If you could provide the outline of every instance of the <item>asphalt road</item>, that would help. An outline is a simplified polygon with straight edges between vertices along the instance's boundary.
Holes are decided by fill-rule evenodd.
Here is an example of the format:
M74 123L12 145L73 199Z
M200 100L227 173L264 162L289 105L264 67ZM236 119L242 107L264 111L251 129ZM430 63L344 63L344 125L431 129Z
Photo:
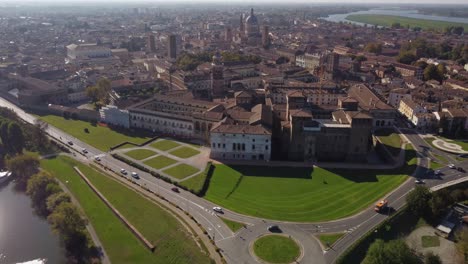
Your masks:
M377 214L371 207L351 217L329 222L317 223L300 223L282 222L263 219L242 215L226 210L222 216L235 221L246 223L246 227L234 233L230 230L212 209L216 205L208 201L183 190L178 193L171 191L174 186L136 169L87 144L50 125L47 130L49 135L65 143L69 141L73 142L72 148L77 152L82 153L82 149L86 148L89 152L84 156L89 160L99 156L101 164L115 171L125 169L128 173L125 177L131 178L130 172L137 172L141 178L137 182L141 185L159 194L188 212L205 228L221 250L228 263L259 263L252 255L249 249L255 239L261 235L268 234L267 227L273 224L279 225L283 232L298 241L303 250L303 255L298 259L298 263L333 263L337 257L356 241L361 236L386 219L389 215ZM425 185L430 187L444 183L467 176L446 168L441 169L444 175L438 178L429 177L426 173L429 163L428 153L431 147L417 134L410 130L404 130L405 135L414 146L421 160L414 176L425 179ZM405 196L415 187L414 178L410 178L386 197L389 202L389 206L397 210L405 204ZM323 249L313 234L347 232L345 236L334 245L332 249L327 251ZM34 123L36 118L26 113L23 110L0 97L0 106L11 108L24 120L30 123ZM456 165L461 166L468 170L468 160ZM446 156L446 153L436 153Z

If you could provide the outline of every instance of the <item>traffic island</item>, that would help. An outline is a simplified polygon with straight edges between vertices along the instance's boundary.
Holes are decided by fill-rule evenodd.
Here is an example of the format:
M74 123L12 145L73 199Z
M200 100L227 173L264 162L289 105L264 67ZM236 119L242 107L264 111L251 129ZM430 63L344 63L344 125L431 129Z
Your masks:
M264 263L270 263L274 264L285 263L293 263L297 262L301 260L303 256L303 251L300 245L290 236L278 234L273 235L265 235L261 236L251 243L250 248L251 253L259 262Z
M439 138L432 141L431 144L437 148L443 151L448 152L454 154L468 154L468 151L464 150L463 146L461 144L467 145L465 144L468 144L464 142L450 141L450 142Z

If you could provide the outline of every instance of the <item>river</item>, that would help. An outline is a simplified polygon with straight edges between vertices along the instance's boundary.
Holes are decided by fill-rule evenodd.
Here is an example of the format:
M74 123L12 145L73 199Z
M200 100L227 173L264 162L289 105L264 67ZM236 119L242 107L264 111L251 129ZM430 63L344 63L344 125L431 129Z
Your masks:
M460 23L464 23L468 24L468 18L454 17L449 17L430 15L419 14L417 10L390 9L370 9L372 10L352 12L344 14L336 14L330 15L324 19L328 21L335 22L350 22L354 24L363 25L363 23L346 20L346 16L356 14L383 15L389 15L405 17L420 19L432 20L452 22Z
M66 263L65 253L64 249L60 245L58 236L53 233L46 219L36 216L32 207L30 198L24 193L15 191L13 181L8 184L0 184L0 264L9 264L27 261L40 258L46 258L48 264L59 264Z

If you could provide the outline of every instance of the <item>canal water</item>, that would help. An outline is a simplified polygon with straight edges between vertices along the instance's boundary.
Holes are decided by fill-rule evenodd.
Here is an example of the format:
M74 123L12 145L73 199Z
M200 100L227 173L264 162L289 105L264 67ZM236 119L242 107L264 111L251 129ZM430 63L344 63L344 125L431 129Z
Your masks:
M336 14L330 15L324 19L328 21L335 22L350 22L354 24L365 25L362 23L346 20L346 16L356 14L383 15L389 15L406 17L418 19L434 20L441 21L461 23L465 23L468 24L468 18L454 17L450 17L430 15L421 14L416 10L392 9L375 8L377 9L372 9L365 11L361 11L353 12L345 14Z
M66 263L65 252L60 245L58 236L53 233L46 219L40 217L34 214L34 210L31 206L31 200L24 192L17 192L14 188L14 184L11 180L9 184L0 184L0 264L8 264L29 261L34 259L43 258L47 259L47 264L59 264Z

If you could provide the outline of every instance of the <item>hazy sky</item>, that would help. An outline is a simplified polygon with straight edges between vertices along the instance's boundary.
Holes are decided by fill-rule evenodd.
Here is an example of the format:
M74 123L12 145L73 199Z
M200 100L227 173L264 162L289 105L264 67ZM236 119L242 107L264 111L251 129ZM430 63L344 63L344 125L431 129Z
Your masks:
M417 3L440 4L468 4L468 0L448 0L444 1L438 0L308 0L267 0L169 0L171 1L163 0L89 0L4 0L0 2L16 4L27 3L35 4L40 3L54 3L58 4L73 3L126 3L130 4L153 3L157 3L161 4L166 3L175 3L179 2L190 3L195 3L199 2L208 3L233 4L237 3L257 5L263 3L311 3L309 4L318 3L328 3L332 2L337 3L363 3L367 4L371 3L376 4L402 4Z

